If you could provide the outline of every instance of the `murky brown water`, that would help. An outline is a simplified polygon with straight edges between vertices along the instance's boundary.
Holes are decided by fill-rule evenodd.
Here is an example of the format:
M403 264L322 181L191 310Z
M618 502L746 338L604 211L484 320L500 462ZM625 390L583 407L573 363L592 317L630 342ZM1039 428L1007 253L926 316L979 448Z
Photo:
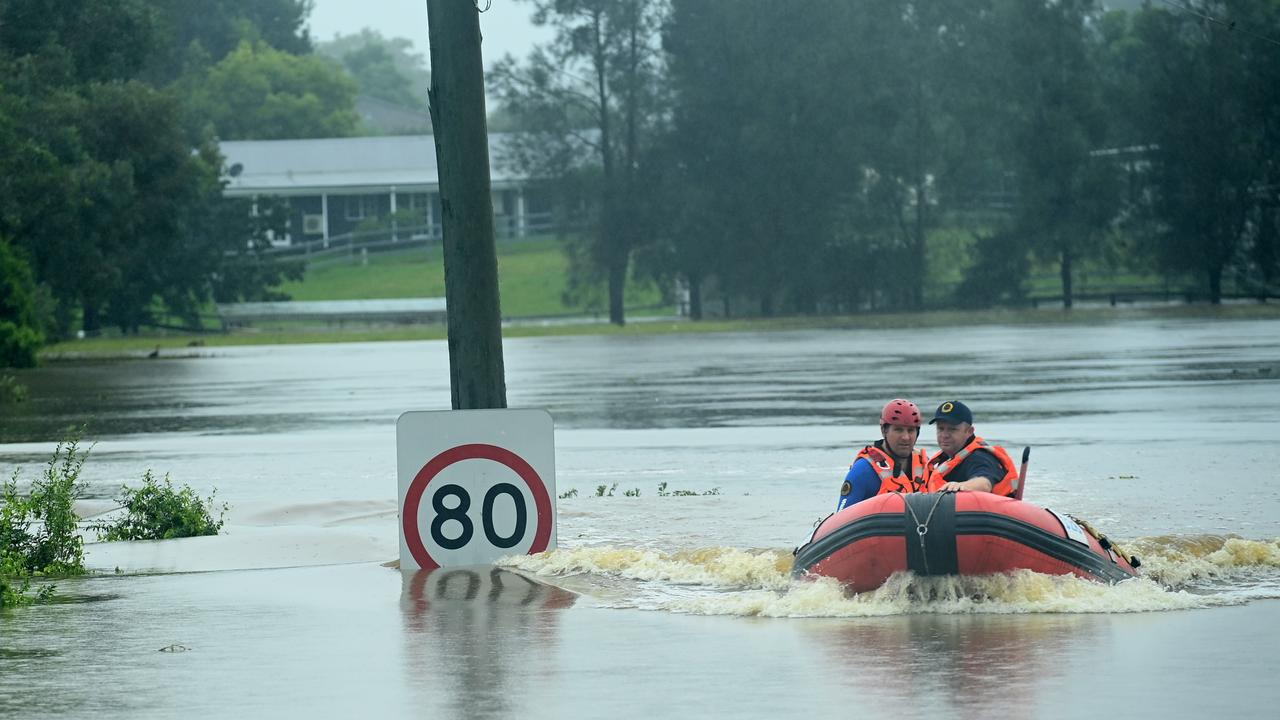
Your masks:
M929 330L925 353L916 331L813 331L764 334L524 339L505 343L511 406L548 408L557 420L557 488L580 493L560 502L560 552L513 563L515 568L405 576L380 564L397 556L394 420L404 410L448 407L447 352L442 342L229 349L196 359L57 364L23 376L33 398L0 420L0 459L31 476L64 426L90 418L88 437L97 442L85 473L99 510L121 482L136 482L147 467L232 503L228 533L217 538L89 545L89 561L102 575L60 584L63 595L81 601L0 614L0 715L27 717L317 716L626 717L669 715L927 717L954 716L1076 717L1098 711L1137 717L1273 717L1280 693L1266 678L1280 665L1280 487L1274 466L1280 387L1280 321L1136 320L1096 324ZM956 396L974 408L982 435L1012 446L1034 446L1027 499L1081 515L1147 554L1149 579L1112 588L1037 576L983 584L910 582L855 599L820 584L792 585L786 573L790 551L831 508L853 446L874 439L878 404L900 394L928 406ZM666 487L719 494L659 498ZM614 497L595 497L595 487L617 482Z

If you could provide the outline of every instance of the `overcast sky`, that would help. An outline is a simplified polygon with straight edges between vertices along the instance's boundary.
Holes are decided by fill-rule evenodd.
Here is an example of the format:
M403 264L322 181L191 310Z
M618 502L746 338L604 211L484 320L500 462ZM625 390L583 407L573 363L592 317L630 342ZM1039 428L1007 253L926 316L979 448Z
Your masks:
M352 35L367 27L388 38L405 38L413 42L415 49L429 66L429 54L426 0L315 0L309 23L312 38L317 41L330 41L337 34ZM491 6L480 17L483 40L482 53L486 68L507 53L523 58L535 43L550 39L549 31L534 26L529 19L533 9L531 3L512 0L492 0ZM484 7L485 0L481 0L480 7Z

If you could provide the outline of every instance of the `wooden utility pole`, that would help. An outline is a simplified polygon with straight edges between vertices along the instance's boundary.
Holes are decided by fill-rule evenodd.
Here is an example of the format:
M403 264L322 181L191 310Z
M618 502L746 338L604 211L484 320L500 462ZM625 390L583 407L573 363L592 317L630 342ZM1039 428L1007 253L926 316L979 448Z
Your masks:
M478 11L473 0L427 0L431 70L429 105L434 134L441 199L452 404L453 409L506 408L506 400L488 146Z

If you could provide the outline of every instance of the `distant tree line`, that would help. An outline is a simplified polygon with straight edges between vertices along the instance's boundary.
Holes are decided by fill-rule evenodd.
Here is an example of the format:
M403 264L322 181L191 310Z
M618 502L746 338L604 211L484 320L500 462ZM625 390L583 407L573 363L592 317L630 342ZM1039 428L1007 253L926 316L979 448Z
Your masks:
M1109 12L1093 0L806 0L527 0L556 37L525 60L506 58L489 75L504 119L525 132L512 161L562 189L563 204L582 217L570 247L578 283L607 285L611 321L623 323L622 290L628 280L681 281L697 318L713 296L727 313L815 313L1015 302L1026 296L1031 266L1056 268L1064 304L1071 306L1083 268L1100 266L1189 279L1215 304L1229 282L1236 291L1276 291L1280 156L1280 0L1184 0Z
M712 301L723 314L817 313L1011 302L1026 296L1031 267L1055 267L1068 305L1085 268L1105 266L1190 279L1215 303L1227 292L1275 290L1280 228L1280 0L1185 0L1108 13L1091 0L807 0L527 0L555 38L527 59L501 61L489 75L503 127L519 131L510 160L551 185L565 215L573 215L570 292L581 297L602 291L612 321L622 324L625 283L640 280L687 288L695 317ZM279 283L302 269L266 260L261 252L283 223L273 204L222 197L226 174L216 141L346 136L367 133L353 107L357 93L419 107L427 76L407 43L364 32L315 47L305 28L308 0L0 0L0 366L31 364L42 341L114 326L127 333L170 320L195 327L210 302L272 298Z

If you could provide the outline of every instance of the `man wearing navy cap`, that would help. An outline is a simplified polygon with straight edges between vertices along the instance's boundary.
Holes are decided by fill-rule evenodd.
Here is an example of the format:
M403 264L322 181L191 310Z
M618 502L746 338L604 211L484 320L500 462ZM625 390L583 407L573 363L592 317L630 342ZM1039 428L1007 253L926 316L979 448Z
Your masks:
M930 460L930 489L937 491L981 491L1013 496L1018 469L1003 448L989 444L975 434L972 411L960 401L948 401L941 404L929 422L935 426L937 443L941 451Z

